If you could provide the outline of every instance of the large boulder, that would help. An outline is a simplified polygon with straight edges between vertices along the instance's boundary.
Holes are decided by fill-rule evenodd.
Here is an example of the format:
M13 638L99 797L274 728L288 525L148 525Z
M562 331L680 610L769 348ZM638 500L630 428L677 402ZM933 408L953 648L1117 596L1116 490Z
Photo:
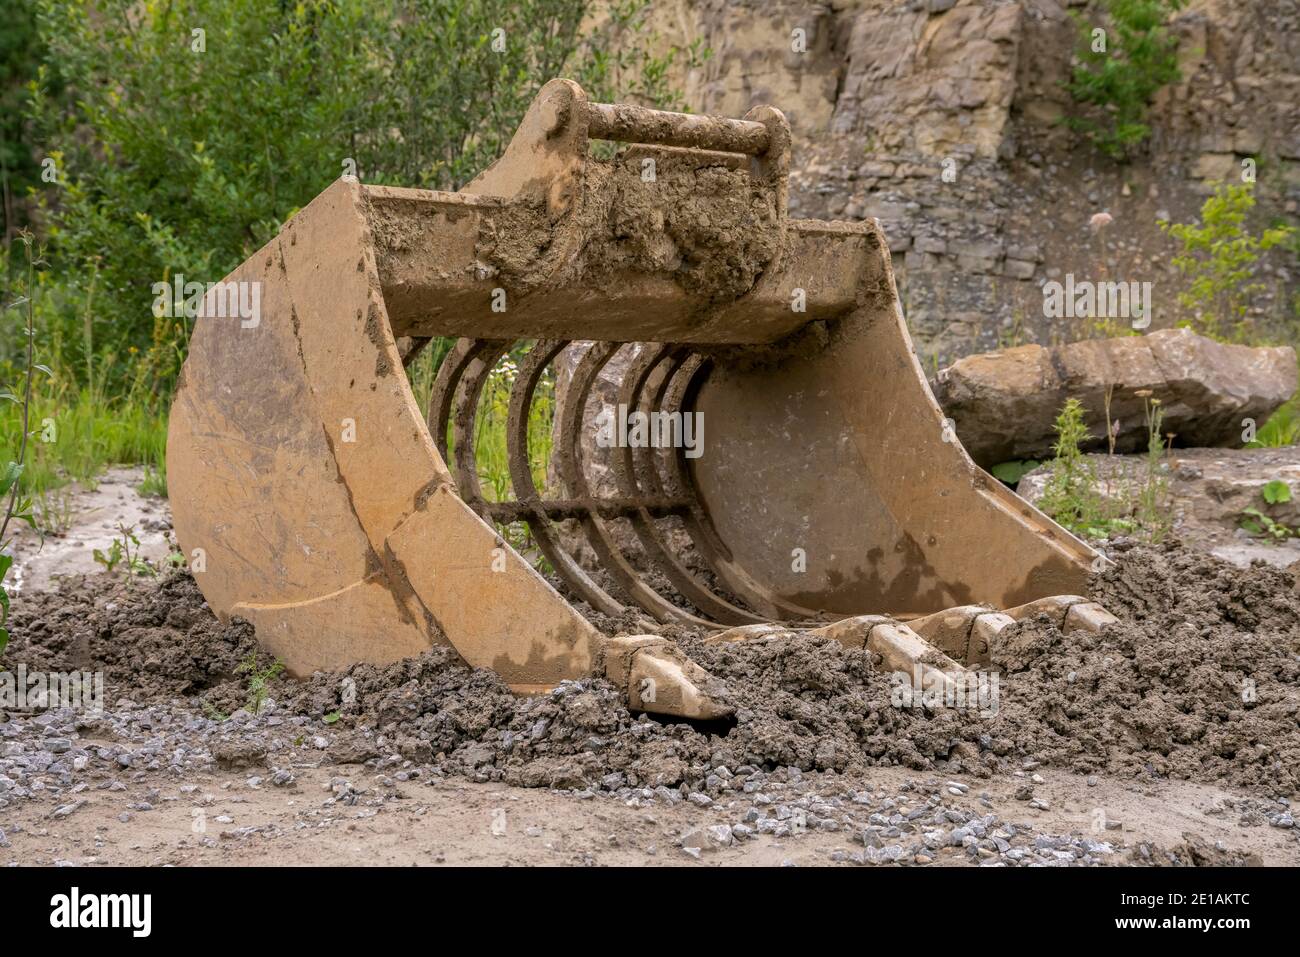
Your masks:
M1258 427L1297 390L1296 352L1290 347L1250 347L1220 343L1184 329L1169 329L1145 335L1078 342L1054 348L1031 345L966 357L938 372L934 391L969 454L984 467L1015 459L1038 458L1050 454L1055 439L1054 420L1068 397L1081 401L1093 439L1086 447L1106 447L1108 393L1110 427L1118 423L1116 450L1133 451L1147 444L1146 401L1158 398L1164 411L1163 433L1175 433L1178 446L1241 447L1248 418Z

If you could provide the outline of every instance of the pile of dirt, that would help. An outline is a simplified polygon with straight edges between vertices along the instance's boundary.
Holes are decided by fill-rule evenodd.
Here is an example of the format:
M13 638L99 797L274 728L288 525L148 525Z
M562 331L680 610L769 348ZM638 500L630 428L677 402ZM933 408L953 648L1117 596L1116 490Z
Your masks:
M689 632L672 632L685 651L724 682L737 714L731 727L704 727L630 714L620 693L601 678L566 683L549 694L523 700L512 695L495 673L467 668L452 652L440 649L384 667L361 665L301 682L278 678L268 688L279 712L319 717L337 713L339 761L363 761L377 754L379 738L392 743L403 756L483 780L548 787L680 787L708 791L711 776L744 768L848 771L881 764L989 775L1040 762L1080 772L1220 782L1276 795L1300 791L1300 600L1291 575L1266 565L1243 570L1172 544L1159 548L1120 546L1117 565L1097 580L1095 594L1122 619L1102 635L1064 634L1044 616L1011 626L993 657L1000 670L995 708L977 709L898 707L897 685L870 653L793 635L714 645ZM15 611L8 663L48 669L104 669L109 705L120 695L137 701L189 698L206 712L228 714L250 702L248 679L236 670L256 647L246 624L219 625L187 576L128 588L101 575L55 593L28 597Z
M1175 544L1154 548L1119 543L1114 551L1119 563L1096 581L1094 596L1122 620L1102 635L1064 635L1043 621L1021 623L993 659L1005 670L999 722L1012 721L1020 742L1043 760L1076 768L1214 781L1284 793L1300 790L1300 599L1291 573L1259 562L1246 570Z
M104 676L106 707L122 696L139 703L174 701L229 683L238 685L243 680L235 674L241 663L260 651L251 625L241 620L224 626L211 612L192 576L180 573L156 580L137 578L128 580L102 573L63 579L55 590L27 593L15 598L9 626L13 636L4 660L11 669L23 662L29 671L101 671Z

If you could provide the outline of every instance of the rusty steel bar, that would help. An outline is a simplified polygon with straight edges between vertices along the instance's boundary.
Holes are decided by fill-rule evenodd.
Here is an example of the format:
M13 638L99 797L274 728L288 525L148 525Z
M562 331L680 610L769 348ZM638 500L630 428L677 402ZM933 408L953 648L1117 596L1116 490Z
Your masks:
M770 142L770 133L764 124L752 121L654 110L636 105L589 103L588 108L589 137L600 139L737 153L758 156L767 152Z
M649 508L643 506L627 517L647 556L682 595L704 614L724 624L749 624L767 620L729 602L709 589L680 561L660 532ZM646 392L646 386L653 374L671 354L673 346L642 344L637 356L626 372L616 401L630 410L654 412L653 391ZM634 500L651 501L639 484L638 477L645 478L652 495L663 493L653 461L639 469L631 445L616 450L611 460L612 469L621 494Z
M606 615L617 616L626 611L626 607L597 584L574 559L559 541L541 505L541 499L532 476L528 443L528 426L533 394L549 363L568 344L568 340L538 340L521 363L511 392L507 421L507 456L511 482L516 499L521 506L535 509L538 514L525 518L539 548L554 568L589 605Z
M573 371L559 429L559 441L555 451L557 470L570 497L594 501L581 463L580 440L587 397L601 370L621 347L621 343L593 342ZM594 511L590 511L578 519L603 568L614 578L625 593L658 621L687 623L701 627L710 627L711 623L679 608L648 585L622 552L610 529Z
M469 363L478 355L479 343L486 342L505 345L509 340L481 340L469 338L462 338L457 340L440 365L432 385L426 420L437 449L444 462L448 460L447 429L454 409L456 388Z
M638 499L626 498L608 499L542 499L530 502L520 501L486 502L485 506L494 521L505 522L528 520L535 517L545 517L554 521L577 518L593 513L603 518L634 518L643 512L655 517L665 517L686 514L692 505L686 501L666 498L652 499Z
M455 389L455 406L453 421L455 475L460 496L480 516L485 516L483 496L477 471L475 443L476 433L475 426L481 392L496 363L510 346L507 341L479 340L471 351L471 356Z

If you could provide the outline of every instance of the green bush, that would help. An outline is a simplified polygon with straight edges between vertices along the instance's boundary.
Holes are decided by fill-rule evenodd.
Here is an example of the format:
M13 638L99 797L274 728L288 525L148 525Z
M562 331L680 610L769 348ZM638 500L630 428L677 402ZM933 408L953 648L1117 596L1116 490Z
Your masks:
M1181 249L1171 262L1191 283L1178 299L1189 315L1180 324L1208 336L1221 338L1230 333L1233 337L1242 338L1246 331L1243 323L1254 296L1264 288L1253 281L1260 254L1288 241L1296 230L1286 225L1266 228L1257 236L1246 230L1245 221L1255 205L1254 183L1244 182L1239 184L1220 183L1202 206L1200 224L1160 222L1161 230L1178 241Z
M190 332L182 321L154 319L152 284L180 273L194 281L218 280L271 238L291 215L343 173L354 172L366 182L453 190L498 156L539 86L554 75L570 74L603 99L617 93L660 105L678 106L666 83L667 65L685 50L649 55L644 0L618 0L596 30L579 32L589 13L589 0L310 0L191 0L176 2L38 0L40 34L49 49L33 83L30 112L42 153L56 160L59 182L39 193L51 254L68 293L51 295L48 320L61 328L50 333L79 384L88 386L89 360L98 355L109 393L166 400Z
M45 53L37 29L35 0L0 0L0 106L0 228L5 256L4 270L8 270L19 264L10 262L8 254L14 251L19 230L28 224L27 196L40 184L39 158L33 149L31 130L27 117L30 94L29 83Z
M1070 117L1066 122L1086 135L1098 148L1116 159L1126 159L1133 149L1146 140L1151 132L1145 121L1149 103L1159 89L1180 79L1176 56L1177 40L1163 27L1170 15L1184 7L1187 0L1100 0L1106 14L1106 27L1101 27L1074 13L1079 32L1078 60L1067 88L1076 103L1095 108L1094 115Z

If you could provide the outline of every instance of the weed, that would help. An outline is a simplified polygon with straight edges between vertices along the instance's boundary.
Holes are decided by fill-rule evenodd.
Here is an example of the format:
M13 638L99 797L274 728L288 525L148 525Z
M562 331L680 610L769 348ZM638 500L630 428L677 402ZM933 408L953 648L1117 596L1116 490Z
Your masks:
M1290 400L1276 410L1264 424L1257 431L1253 440L1244 444L1245 448L1278 448L1297 444L1300 439L1300 396L1293 396Z
M47 536L55 536L65 534L72 526L75 514L74 497L66 487L36 493L34 511L36 527L41 534Z
M227 720L229 716L223 713L208 701L202 701L202 709L205 716L214 721L223 722Z
M1038 506L1049 516L1072 531L1089 538L1107 538L1119 534L1142 534L1154 542L1162 539L1172 526L1169 489L1163 466L1165 439L1161 432L1163 414L1159 402L1144 390L1137 394L1145 399L1148 442L1142 478L1135 483L1125 479L1117 486L1113 485L1113 468L1108 468L1104 486L1095 467L1081 451L1082 444L1092 438L1085 423L1083 406L1075 398L1068 399L1056 420L1055 427L1058 436L1047 482Z
M1290 502L1292 498L1291 490L1289 484L1283 480L1275 479L1266 483L1261 490L1261 495L1267 504L1278 504Z
M1090 533L1101 527L1103 507L1095 470L1081 451L1081 445L1092 437L1085 423L1083 406L1077 399L1068 398L1053 424L1058 437L1053 447L1054 457L1050 464L1050 474L1040 501L1041 509L1061 524L1076 532Z
M154 468L146 465L144 477L136 489L141 496L163 498L167 497L167 483L165 465L161 468Z
M1273 518L1257 507L1250 507L1243 510L1240 527L1253 536L1261 537L1270 542L1275 543L1300 534L1295 528ZM1277 478L1268 482L1261 488L1260 495L1266 507L1291 502L1292 493L1288 483Z
M997 335L997 349L1006 349L1015 348L1025 344L1030 338L1026 327L1024 310L1017 306L1013 312L1011 319L999 328Z
M1148 104L1160 88L1181 78L1177 64L1177 41L1165 28L1166 19L1185 5L1186 0L1101 0L1107 14L1108 29L1102 29L1078 14L1074 15L1079 34L1078 59L1067 88L1075 102L1096 108L1094 116L1072 116L1065 122L1086 135L1098 148L1115 159L1123 160L1151 134L1145 121Z
M1247 331L1243 322L1253 299L1263 288L1261 284L1250 282L1261 253L1288 241L1296 231L1292 226L1269 227L1256 237L1243 228L1246 218L1255 205L1254 183L1229 184L1221 182L1202 205L1200 225L1159 222L1160 229L1180 242L1181 252L1172 259L1173 265L1191 281L1189 287L1178 299L1189 315L1179 324L1214 338L1223 338L1230 332L1234 338L1242 338Z
M142 576L157 577L157 570L139 555L140 544L134 525L128 526L117 523L118 536L113 539L107 551L97 549L93 550L93 560L104 566L106 572L112 575L119 566L126 571L128 582L133 578Z
M258 666L258 655L256 651L251 651L236 669L236 674L248 674L248 689L247 710L253 714L260 714L268 695L269 683L284 671L284 664L277 660L263 668Z
M1144 479L1132 494L1137 522L1152 541L1158 542L1166 536L1172 527L1169 484L1163 466L1166 448L1164 436L1161 431L1165 414L1159 399L1149 395L1144 395L1145 414L1148 436L1147 450L1144 459Z

